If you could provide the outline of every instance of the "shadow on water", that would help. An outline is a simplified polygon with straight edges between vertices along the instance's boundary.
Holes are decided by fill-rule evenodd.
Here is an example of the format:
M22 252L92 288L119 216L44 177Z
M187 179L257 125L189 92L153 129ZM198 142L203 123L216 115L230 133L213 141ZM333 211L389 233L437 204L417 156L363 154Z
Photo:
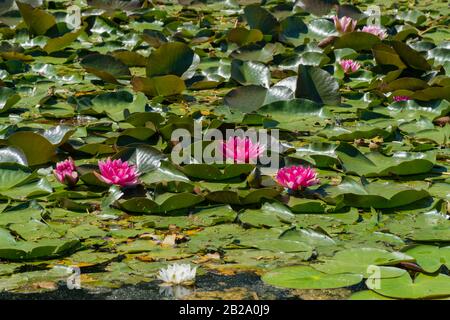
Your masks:
M14 293L8 292L0 293L0 300L101 300L149 300L162 299L166 300L181 299L240 299L244 300L259 299L300 299L297 295L293 294L291 290L285 289L280 289L265 285L262 281L259 276L253 273L240 273L235 275L229 276L208 273L197 278L195 287L164 287L160 286L158 281L154 281L147 283L142 283L135 285L126 285L120 288L114 289L106 289L96 292L85 289L68 289L66 285L61 283L57 290L35 293Z

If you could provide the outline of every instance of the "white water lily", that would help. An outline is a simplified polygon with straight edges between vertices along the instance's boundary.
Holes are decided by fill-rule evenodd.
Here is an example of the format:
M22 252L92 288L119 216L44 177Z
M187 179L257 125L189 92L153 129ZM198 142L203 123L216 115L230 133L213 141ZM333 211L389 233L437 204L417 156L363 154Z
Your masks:
M165 283L162 285L181 285L179 284L189 285L194 283L196 274L197 267L192 267L188 264L173 264L164 269L160 270L157 276L158 279L163 281Z

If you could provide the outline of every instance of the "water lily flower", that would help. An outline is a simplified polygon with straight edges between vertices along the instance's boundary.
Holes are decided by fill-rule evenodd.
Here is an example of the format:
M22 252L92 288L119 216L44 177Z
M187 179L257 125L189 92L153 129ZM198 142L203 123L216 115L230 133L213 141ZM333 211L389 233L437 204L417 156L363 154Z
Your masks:
M157 276L158 279L164 282L163 285L171 286L172 285L189 285L193 284L195 280L197 267L192 268L190 264L172 264L167 267L160 270Z
M284 187L294 191L308 187L319 183L319 179L317 177L317 172L313 168L300 166L293 166L279 169L276 178L277 182Z
M128 164L127 161L122 162L120 159L112 160L109 158L105 161L99 161L98 164L100 171L100 175L95 172L96 176L101 180L108 184L118 185L122 187L136 185L138 182L138 175L134 166Z
M359 62L349 59L345 59L340 61L340 64L346 75L347 74L352 73L358 71L361 66Z
M356 29L357 20L355 20L349 17L345 16L341 17L340 20L337 16L333 16L333 19L336 30L340 33L347 33L352 32Z
M243 138L239 137L231 137L226 141L222 141L219 149L226 158L234 160L234 162L239 163L247 163L258 158L264 151L265 147L259 143L255 143L248 137Z
M407 101L411 99L407 96L403 96L401 95L399 96L393 96L393 100L396 102L405 101Z
M53 171L57 179L60 183L65 184L69 186L75 186L79 179L79 175L76 169L73 159L69 158L65 160L57 163L56 167Z
M384 39L388 36L385 30L380 27L376 25L368 25L370 26L365 26L362 28L362 32L370 33L380 38L380 39Z

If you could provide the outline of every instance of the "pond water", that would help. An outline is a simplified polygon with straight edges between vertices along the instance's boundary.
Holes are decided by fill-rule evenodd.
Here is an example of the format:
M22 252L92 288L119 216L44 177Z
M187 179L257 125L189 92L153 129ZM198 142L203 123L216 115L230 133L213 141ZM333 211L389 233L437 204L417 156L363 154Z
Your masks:
M187 286L165 287L159 285L160 281L155 281L133 285L128 285L115 289L88 290L84 289L68 289L65 284L60 283L57 290L37 293L0 293L0 299L35 299L46 300L61 299L65 300L88 299L100 299L113 300L118 299L122 300L135 299L139 300L154 299L162 299L166 300L182 298L185 299L204 297L204 298L245 299L299 299L291 290L285 289L278 289L264 284L256 274L250 273L243 273L232 276L226 276L209 273L197 278L195 286Z

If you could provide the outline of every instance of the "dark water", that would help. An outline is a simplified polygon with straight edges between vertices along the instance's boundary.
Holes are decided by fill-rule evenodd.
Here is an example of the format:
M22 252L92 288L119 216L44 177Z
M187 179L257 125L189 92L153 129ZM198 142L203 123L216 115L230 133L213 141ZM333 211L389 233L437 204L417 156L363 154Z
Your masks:
M195 287L161 287L157 281L135 285L129 285L116 289L103 289L98 292L89 291L85 289L68 289L66 285L61 284L57 290L37 293L0 293L0 300L80 300L97 300L101 299L112 300L130 300L179 299L191 298L201 299L300 299L291 292L291 290L285 289L280 289L265 285L257 274L249 273L242 273L231 276L226 276L209 273L205 275L197 276Z

